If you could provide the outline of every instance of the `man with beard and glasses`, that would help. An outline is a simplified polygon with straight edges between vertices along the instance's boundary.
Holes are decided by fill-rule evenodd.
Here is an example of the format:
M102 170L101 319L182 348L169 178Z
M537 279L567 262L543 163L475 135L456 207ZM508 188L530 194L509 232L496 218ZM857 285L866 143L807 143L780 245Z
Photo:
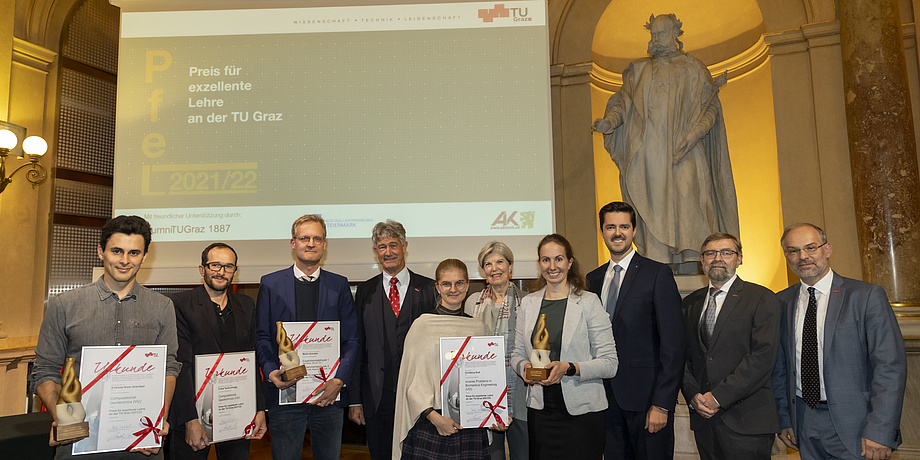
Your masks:
M907 378L907 366L904 342L895 314L882 286L843 277L831 270L829 262L833 249L823 229L811 223L797 223L786 228L780 242L788 265L801 281L777 294L782 313L780 351L773 377L773 387L782 429L780 438L786 446L799 449L801 460L826 459L853 459L886 460L902 442L899 428Z
M611 320L619 364L616 377L603 380L609 405L606 414L606 443L604 454L605 460L661 460L674 458L674 411L684 369L686 346L680 295L671 269L666 265L639 255L632 246L636 231L636 213L628 203L612 201L601 208L598 216L604 241L610 254L610 261L586 275L588 289L600 298Z
M690 407L690 422L702 460L734 459L769 460L775 432L779 431L779 422L771 385L771 377L776 360L779 338L780 308L773 292L762 286L741 280L735 270L743 263L741 242L735 236L725 233L713 233L702 244L700 261L710 284L690 294L683 301L688 349L682 392Z
M173 429L168 439L170 457L174 459L207 459L211 443L199 418L196 407L195 366L195 355L255 351L256 311L254 301L250 297L230 291L231 282L238 269L237 253L227 244L218 242L209 245L202 251L199 272L205 281L202 286L170 296L174 302L179 346L178 359L183 365L179 375L169 420ZM266 430L262 392L256 391L257 411L254 428L245 439L226 441L214 444L218 459L248 459L250 439L260 439Z
M653 16L645 27L650 30L649 57L633 61L623 74L623 87L608 99L604 117L593 121L592 130L604 134L604 144L620 172L619 180L623 200L634 207L639 216L635 241L638 252L651 259L664 263L680 264L680 272L697 273L698 249L705 238L715 232L739 233L737 204L721 107L718 96L719 86L725 83L724 76L714 80L704 64L682 51L683 45L677 38L683 34L680 22L674 14Z

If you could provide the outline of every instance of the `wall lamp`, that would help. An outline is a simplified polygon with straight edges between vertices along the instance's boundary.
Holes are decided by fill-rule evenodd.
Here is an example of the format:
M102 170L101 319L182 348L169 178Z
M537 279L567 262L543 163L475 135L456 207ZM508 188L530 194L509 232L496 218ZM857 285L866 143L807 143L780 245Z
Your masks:
M20 136L25 137L25 128L11 123L0 121L0 194L12 181L12 177L25 167L29 167L25 177L32 185L33 189L47 179L47 173L45 167L38 162L47 150L47 142L39 136L28 136L22 143L21 148L17 148ZM27 158L28 162L19 166L7 177L6 172L6 160L11 153L19 159Z

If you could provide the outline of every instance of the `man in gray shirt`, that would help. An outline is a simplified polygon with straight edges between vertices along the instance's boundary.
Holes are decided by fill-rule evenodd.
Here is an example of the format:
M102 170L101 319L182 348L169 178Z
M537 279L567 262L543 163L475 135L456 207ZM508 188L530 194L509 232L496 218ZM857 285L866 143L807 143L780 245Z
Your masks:
M136 282L136 276L147 254L151 238L151 229L148 222L137 216L117 216L103 226L97 253L103 264L103 275L92 284L63 293L50 299L42 323L36 348L36 360L32 373L35 390L53 417L61 388L61 370L67 358L75 358L78 374L83 346L167 345L163 427L159 435L165 435L169 428L166 418L181 365L176 359L178 345L173 302L166 297L149 290ZM130 452L115 452L91 455L92 460L105 459L142 458L139 454L163 457L157 449L140 449ZM58 448L55 459L72 458L70 446ZM56 445L52 437L49 444Z

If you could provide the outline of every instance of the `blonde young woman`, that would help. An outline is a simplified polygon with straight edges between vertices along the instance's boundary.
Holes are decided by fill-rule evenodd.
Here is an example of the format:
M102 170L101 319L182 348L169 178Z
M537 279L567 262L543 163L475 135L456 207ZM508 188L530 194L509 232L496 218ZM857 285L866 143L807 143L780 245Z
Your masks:
M469 286L468 272L465 264L457 259L446 259L439 264L436 270L436 288L439 299L436 309L431 312L423 313L412 325L406 337L397 388L393 446L393 459L444 460L489 460L489 444L487 428L471 428L463 429L449 417L441 414L447 409L448 403L441 401L440 382L440 356L439 345L441 337L478 336L490 335L483 323L464 313L462 308ZM493 425L490 429L501 430L506 428Z
M484 290L469 297L465 305L465 312L484 323L490 334L505 337L505 360L507 368L507 378L509 413L513 420L507 432L508 448L512 460L525 460L529 459L527 429L526 388L522 378L509 366L514 343L514 334L517 318L517 312L524 294L511 282L514 264L514 255L506 244L496 241L491 241L482 248L478 256L478 262L487 284ZM504 433L493 433L491 448L491 460L505 460Z
M538 263L541 275L541 289L526 296L522 301L517 320L514 349L511 364L515 371L523 377L527 368L532 368L530 360L535 334L548 341L550 363L543 366L550 371L547 380L523 380L528 386L527 400L530 459L602 459L605 441L605 421L603 412L608 406L602 379L615 377L617 369L616 349L609 318L596 294L586 291L586 282L580 272L569 243L562 235L552 234L543 238L538 246ZM545 327L535 331L540 316Z

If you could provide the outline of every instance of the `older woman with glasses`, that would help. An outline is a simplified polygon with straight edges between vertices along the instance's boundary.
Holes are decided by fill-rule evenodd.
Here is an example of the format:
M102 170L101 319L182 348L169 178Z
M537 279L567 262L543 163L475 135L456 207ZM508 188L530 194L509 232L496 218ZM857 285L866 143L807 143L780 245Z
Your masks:
M586 291L586 282L580 271L569 243L562 235L552 234L544 237L538 245L538 261L541 289L526 296L521 303L515 333L515 343L511 365L529 386L527 398L530 459L602 459L606 433L604 411L608 406L602 379L615 377L618 363L610 319L596 295ZM551 361L543 367L549 371L545 380L528 380L525 371L531 367L531 354ZM535 343L541 346L535 351Z
M509 408L509 415L514 419L507 432L509 452L512 460L525 460L529 459L527 431L526 387L521 377L516 374L510 365L511 354L513 350L517 313L523 294L511 281L514 263L514 257L510 248L502 242L491 241L482 248L478 256L478 262L487 284L484 290L469 297L466 302L465 309L466 313L482 321L486 326L490 334L505 337L505 355ZM491 448L491 460L505 460L504 433L493 433Z
M450 417L449 402L441 401L440 346L440 337L485 336L490 334L483 323L464 313L462 308L469 286L468 272L465 263L456 259L446 259L439 264L435 272L438 304L434 311L422 314L412 325L406 337L397 388L393 446L393 459L446 460L489 460L489 443L487 430L483 428L463 428ZM502 426L493 425L490 429L505 430Z

